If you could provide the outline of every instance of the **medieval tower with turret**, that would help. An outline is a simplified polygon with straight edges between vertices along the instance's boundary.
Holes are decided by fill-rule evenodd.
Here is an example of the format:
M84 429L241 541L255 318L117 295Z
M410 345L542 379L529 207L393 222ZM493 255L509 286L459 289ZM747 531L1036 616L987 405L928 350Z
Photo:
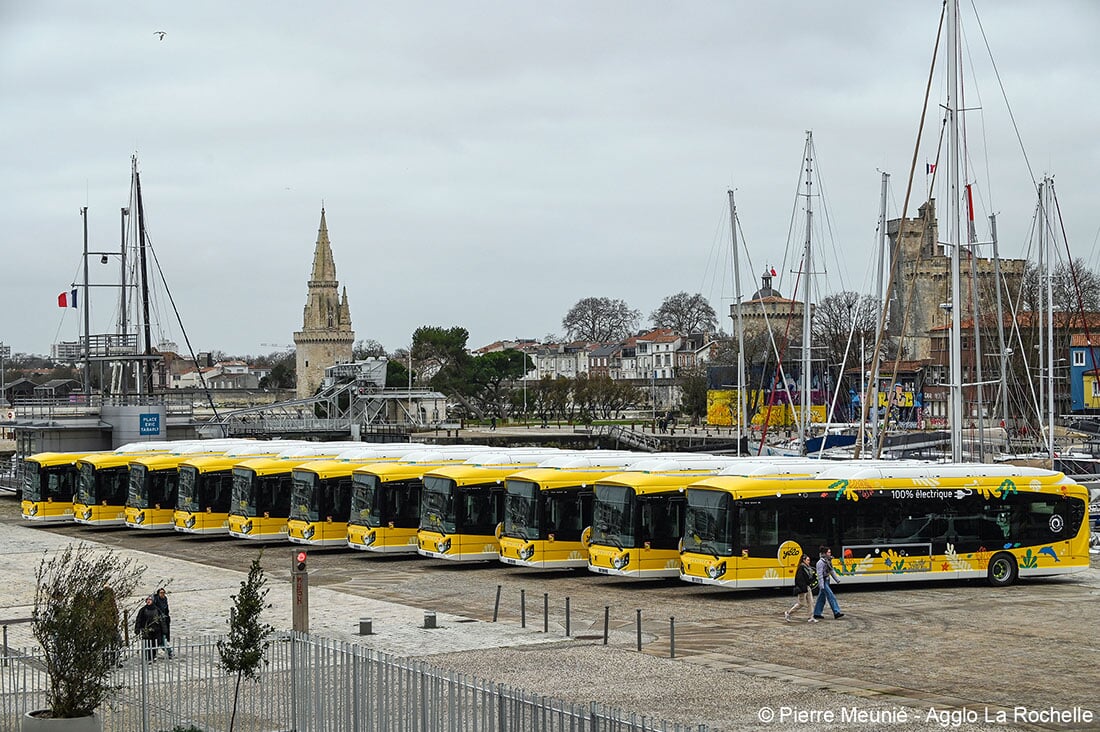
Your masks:
M322 206L320 223L304 312L302 330L294 333L293 339L296 347L297 393L298 399L312 396L321 384L326 368L335 364L352 361L354 340L346 289L341 293L328 234L325 211Z

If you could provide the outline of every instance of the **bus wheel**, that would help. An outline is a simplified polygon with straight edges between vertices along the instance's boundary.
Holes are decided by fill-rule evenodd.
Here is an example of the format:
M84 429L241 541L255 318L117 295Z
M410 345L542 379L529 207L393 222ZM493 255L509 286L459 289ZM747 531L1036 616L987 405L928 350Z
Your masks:
M1017 577L1018 572L1017 565L1015 558L1012 554L1005 552L995 554L988 563L987 577L989 584L996 587L1003 587L1008 586L1014 583Z

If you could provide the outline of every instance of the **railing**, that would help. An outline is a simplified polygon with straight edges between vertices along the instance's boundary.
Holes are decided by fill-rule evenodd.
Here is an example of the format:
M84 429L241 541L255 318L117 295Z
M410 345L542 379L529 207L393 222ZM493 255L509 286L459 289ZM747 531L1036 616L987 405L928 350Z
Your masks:
M481 730L485 732L522 732L535 729L551 732L705 732L705 726L675 725L591 703L571 703L437 668L421 662L393 657L361 646L295 633L280 633L269 648L256 681L242 682L235 723L235 730L279 730L409 732ZM174 658L147 662L140 648L126 648L111 681L120 688L116 698L99 710L104 729L165 730L191 725L202 730L227 730L235 678L220 669L216 639L208 638L194 643L174 642ZM40 650L4 651L0 659L0 731L17 731L21 715L45 706L47 681Z

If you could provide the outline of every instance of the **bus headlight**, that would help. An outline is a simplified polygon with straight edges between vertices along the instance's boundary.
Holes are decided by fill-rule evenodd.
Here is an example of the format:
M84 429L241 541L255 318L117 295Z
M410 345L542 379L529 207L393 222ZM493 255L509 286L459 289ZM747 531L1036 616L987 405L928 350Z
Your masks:
M363 537L363 545L368 546L373 545L376 540L376 532L371 531L366 533Z
M314 536L315 532L315 528L312 524L304 530L302 535L304 539L309 540Z
M449 537L436 542L437 551L440 553L447 553L451 547L451 540Z
M253 525L251 521L249 521L242 524L240 528L241 533L247 534L251 532Z
M717 579L723 576L726 572L726 562L722 562L716 565L713 565L707 568L707 574L710 579Z
M92 516L92 508L86 508L82 513L82 518L86 520L91 520Z
M196 523L196 518L193 514L186 519L185 524L185 528L193 528Z
M528 544L518 551L518 556L521 561L526 561L530 560L534 553L534 545Z
M617 570L621 570L630 563L630 555L628 551L616 557L612 562L613 567Z
M32 504L27 512L30 517L38 514L38 508L37 504Z

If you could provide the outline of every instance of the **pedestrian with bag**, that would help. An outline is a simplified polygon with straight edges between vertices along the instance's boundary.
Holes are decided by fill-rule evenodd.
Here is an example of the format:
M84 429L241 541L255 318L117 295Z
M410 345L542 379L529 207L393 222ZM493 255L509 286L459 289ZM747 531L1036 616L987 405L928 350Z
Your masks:
M171 642L171 634L170 625L171 623L169 605L166 595L166 591L164 587L160 587L154 595L154 605L158 610L162 630L163 640L162 644L166 650L167 658L172 659L174 654Z
M839 584L832 564L833 558L831 548L823 545L819 549L820 555L817 565L817 571L819 587L819 593L814 608L813 618L818 620L823 619L824 602L828 602L836 620L844 616L832 590L831 584Z
M807 622L813 623L817 622L812 610L814 600L812 588L816 578L810 555L804 553L796 570L794 581L795 604L783 613L786 622L791 622L791 614L801 607L805 607L811 612Z

